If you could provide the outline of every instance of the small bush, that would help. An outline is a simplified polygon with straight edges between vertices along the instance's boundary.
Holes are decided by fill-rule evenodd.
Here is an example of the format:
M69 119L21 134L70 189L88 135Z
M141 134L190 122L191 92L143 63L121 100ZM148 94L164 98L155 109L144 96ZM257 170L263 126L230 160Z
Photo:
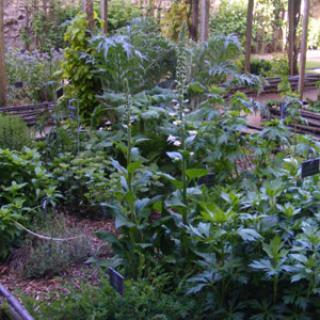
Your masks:
M29 146L31 143L31 137L30 132L26 124L22 119L18 117L5 115L0 115L0 148L6 148L14 150L20 150L25 146Z
M81 233L78 229L69 227L64 224L64 219L59 216L59 217L46 218L46 227L40 227L37 232L40 234L45 234L55 238L64 239L72 239L68 241L60 241L38 240L31 242L31 245L25 247L20 249L26 252L28 256L21 271L26 278L39 278L45 276L51 276L59 274L67 269L71 265L82 261L90 255L92 251L89 239Z
M267 76L271 77L275 77L280 76L280 77L284 76L284 77L289 75L289 68L288 61L286 57L275 57L277 58L273 58L270 62L272 66L271 70L267 73Z
M0 149L0 179L1 183L0 188L0 260L6 257L10 253L12 246L19 238L20 230L17 226L17 222L25 225L30 223L31 218L35 216L38 212L39 205L45 200L48 205L54 205L58 195L56 191L54 181L44 167L40 159L40 155L34 150L25 148L23 152L11 151L8 149Z
M6 65L8 76L8 81L9 85L8 92L9 103L16 103L17 101L25 103L35 103L54 99L53 94L58 85L55 73L59 68L62 54L59 50L52 49L49 53L43 53L37 50L29 51L8 50L6 57ZM22 85L22 88L17 88L16 85L19 81Z
M200 319L197 312L196 302L188 298L175 294L166 294L149 284L143 281L135 282L126 282L125 293L123 297L114 291L109 284L105 283L99 288L88 286L84 287L79 291L72 290L69 295L54 302L49 305L39 304L39 302L28 302L30 310L35 310L34 315L35 319L67 320L77 319L78 320L88 320L86 319L99 320L113 319L122 320L132 319L139 320L153 319L155 320Z
M266 76L272 69L272 64L270 61L261 59L253 59L251 62L251 73L257 75Z

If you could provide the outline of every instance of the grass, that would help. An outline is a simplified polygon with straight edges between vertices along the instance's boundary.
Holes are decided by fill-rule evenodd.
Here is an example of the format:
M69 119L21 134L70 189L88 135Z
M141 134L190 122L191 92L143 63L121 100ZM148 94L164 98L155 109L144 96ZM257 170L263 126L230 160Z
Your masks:
M320 70L320 60L310 60L306 62L306 69L314 69L319 68Z

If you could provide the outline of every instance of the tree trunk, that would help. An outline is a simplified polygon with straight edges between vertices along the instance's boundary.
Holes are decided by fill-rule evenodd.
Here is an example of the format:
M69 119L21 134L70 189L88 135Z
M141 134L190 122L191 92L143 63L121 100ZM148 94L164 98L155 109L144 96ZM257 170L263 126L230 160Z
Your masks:
M300 16L301 0L289 0L288 3L288 18L289 22L288 41L288 55L289 69L289 73L290 75L294 75L298 74L298 51L299 47L297 42L297 30L300 18Z
M108 0L101 0L101 18L103 22L103 30L104 34L107 34L108 32Z
M285 18L285 8L284 4L282 0L275 0L273 5L274 7L273 12L274 18L273 16L272 27L273 32L272 37L272 51L275 52L282 52L283 50L283 22Z
M89 29L92 30L94 29L94 24L95 26L94 19L94 9L93 0L82 0L82 4L83 10L86 14L88 22Z
M209 18L210 4L210 0L200 0L200 40L201 42L205 42L208 40L209 30Z
M246 37L245 54L245 72L250 72L250 66L251 50L252 38L253 20L254 4L254 0L249 0L248 4L247 17Z
M308 32L309 13L310 9L310 0L305 0L304 3L304 9L303 18L302 31L301 48L300 63L300 67L299 88L299 92L301 100L303 98L304 88L305 71L306 61L307 48Z
M198 41L198 36L199 18L199 0L192 0L191 3L192 9L191 7L192 13L192 22L190 30L190 35L192 40L194 41Z
M0 106L5 106L7 102L7 82L5 66L5 51L4 30L4 0L0 0Z

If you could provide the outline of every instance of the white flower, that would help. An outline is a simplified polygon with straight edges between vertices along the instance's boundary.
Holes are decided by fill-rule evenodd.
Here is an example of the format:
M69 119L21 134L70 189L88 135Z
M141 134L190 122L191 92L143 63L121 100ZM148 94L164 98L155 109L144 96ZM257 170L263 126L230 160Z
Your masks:
M190 109L186 108L183 110L183 111L187 113L190 112Z
M181 120L177 120L172 123L177 126L181 125L182 121Z
M193 136L197 135L197 131L195 130L190 130L189 133L192 137Z
M104 130L102 126L101 128L100 126L99 131L103 131Z
M176 112L171 112L170 111L169 116L173 117L176 116Z
M169 135L169 137L167 139L168 142L170 142L174 143L177 139L175 136L171 135Z
M190 155L191 157L194 156L194 152L190 152Z
M107 121L106 123L105 121L105 125L110 126L112 124L111 121Z
M176 141L172 144L175 144L173 145L178 147L181 146L181 142L177 140L178 141Z

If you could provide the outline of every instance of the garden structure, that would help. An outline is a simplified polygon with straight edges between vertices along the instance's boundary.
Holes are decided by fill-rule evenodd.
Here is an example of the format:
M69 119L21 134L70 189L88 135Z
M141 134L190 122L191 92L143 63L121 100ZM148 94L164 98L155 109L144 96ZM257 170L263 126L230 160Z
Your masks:
M320 253L320 57L319 0L263 0L180 0L174 1L78 0L0 0L0 319L101 320L109 319L162 320L238 320L319 319Z

